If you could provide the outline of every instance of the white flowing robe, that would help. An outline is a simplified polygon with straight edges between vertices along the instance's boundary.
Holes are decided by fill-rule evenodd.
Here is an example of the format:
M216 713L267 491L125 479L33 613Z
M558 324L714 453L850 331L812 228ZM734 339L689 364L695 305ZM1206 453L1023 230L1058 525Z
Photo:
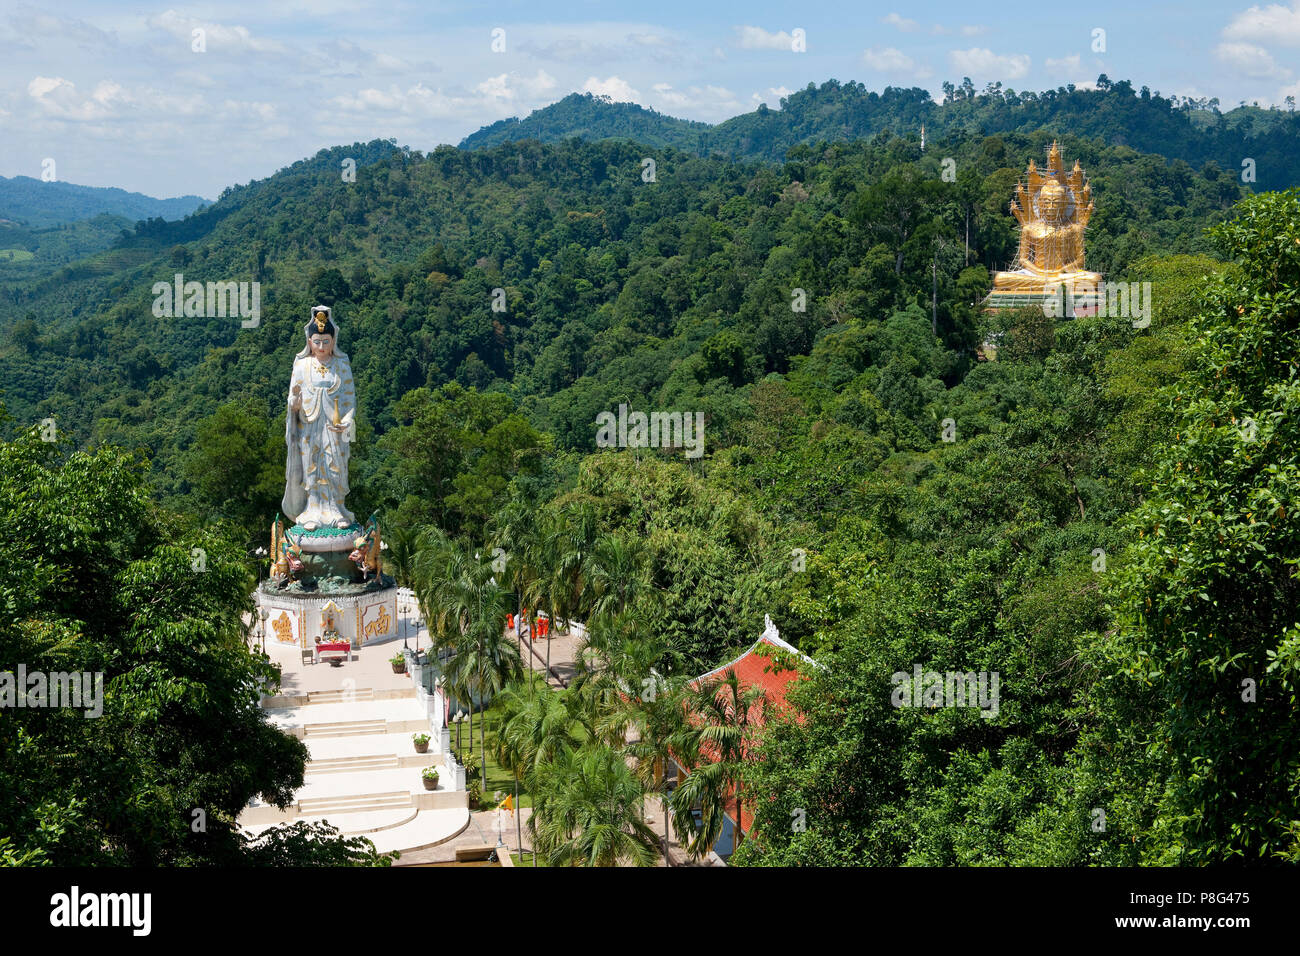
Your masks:
M348 427L354 420L356 401L349 359L335 352L323 365L310 355L295 359L290 386L286 422L287 465L285 494L282 504L286 517L300 525L313 521L322 527L334 527L340 519L350 524L355 522L354 516L345 506L345 497L349 491L348 478L349 445L346 431L334 431L326 426L335 423ZM292 406L294 385L301 386L301 406L296 411Z

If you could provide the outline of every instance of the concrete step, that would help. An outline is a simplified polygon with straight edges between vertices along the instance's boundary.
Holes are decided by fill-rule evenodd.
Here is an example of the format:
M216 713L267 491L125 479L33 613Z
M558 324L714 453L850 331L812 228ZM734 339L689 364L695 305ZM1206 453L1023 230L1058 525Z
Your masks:
M470 813L466 808L422 810L411 822L375 833L371 839L379 852L399 851L409 852L445 843L455 838L470 825Z
M402 809L413 806L410 791L393 791L392 792L356 795L324 797L300 800L298 804L299 816L321 816L325 814L340 814Z
M369 735L382 735L388 733L387 721L380 719L375 720L361 720L304 724L304 730L306 737L335 737Z
M336 689L320 691L312 691L307 694L308 704L346 703L356 701L370 701L375 699L373 688L358 688L353 690L343 689Z
M361 772L373 770L397 769L401 764L396 754L375 754L373 755L344 756L308 761L305 770L306 775L347 772Z
M345 836L357 836L375 833L400 827L413 821L421 811L415 806L394 809L362 812L331 813L328 818L317 816L297 818L309 823L326 822L335 827Z

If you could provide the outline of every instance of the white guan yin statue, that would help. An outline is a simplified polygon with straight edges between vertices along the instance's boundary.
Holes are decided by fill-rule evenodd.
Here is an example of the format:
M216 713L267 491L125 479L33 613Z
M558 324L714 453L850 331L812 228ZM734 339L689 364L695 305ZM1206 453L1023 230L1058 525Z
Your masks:
M354 515L346 508L345 499L349 491L348 476L349 451L356 406L353 378L348 356L338 349L338 325L331 320L330 307L317 305L312 310L312 316L304 329L307 342L295 358L288 397L285 435L287 448L286 481L282 505L285 516L306 531L328 528L347 529L355 524Z

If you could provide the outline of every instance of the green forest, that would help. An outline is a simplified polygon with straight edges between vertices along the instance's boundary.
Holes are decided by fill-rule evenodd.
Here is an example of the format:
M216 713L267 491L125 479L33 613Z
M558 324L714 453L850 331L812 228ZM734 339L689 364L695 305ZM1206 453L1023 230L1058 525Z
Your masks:
M270 666L239 649L239 618L284 486L286 385L311 304L330 304L355 375L359 411L349 501L358 516L378 511L398 550L424 542L439 561L500 545L532 569L520 586L557 616L610 621L596 649L604 669L638 685L646 674L699 675L750 647L769 613L787 640L812 657L790 697L803 717L769 721L754 759L729 763L724 775L753 801L755 825L732 865L1151 865L1300 861L1300 743L1294 733L1300 641L1297 607L1300 355L1300 190L1296 163L1294 115L1170 102L1122 83L1036 95L954 87L944 103L832 82L712 128L571 96L546 118L488 127L462 145L423 153L385 140L324 150L179 221L142 220L87 256L0 274L0 517L14 545L0 553L0 636L24 658L118 674L121 710L97 725L103 793L58 754L81 729L40 713L4 723L0 776L0 848L9 862L380 862L357 841L249 849L226 830L195 846L181 811L219 805L231 816L256 792L286 798L301 781L301 754L257 725L253 684ZM1008 204L1016 182L1054 141L1088 173L1096 206L1086 235L1087 265L1112 280L1150 282L1155 302L1149 328L1122 318L1051 319L1040 307L986 314L980 303L1018 248ZM606 764L624 720L653 724L652 706L629 716L594 671L568 691L583 732L536 767L533 785L561 806L583 761ZM890 706L890 675L913 668L1000 673L1000 714ZM705 451L597 448L595 417L618 406L703 412ZM254 329L233 318L156 318L152 285L185 280L260 282L262 314ZM181 567L194 546L204 547L221 600L210 605ZM185 736L229 713L215 744L193 758ZM153 772L158 785L128 801L129 781ZM1243 156L1258 159L1259 183L1242 183ZM640 860L649 838L632 830L629 854ZM19 799L31 787L52 795L40 806ZM219 678L197 694L199 666Z

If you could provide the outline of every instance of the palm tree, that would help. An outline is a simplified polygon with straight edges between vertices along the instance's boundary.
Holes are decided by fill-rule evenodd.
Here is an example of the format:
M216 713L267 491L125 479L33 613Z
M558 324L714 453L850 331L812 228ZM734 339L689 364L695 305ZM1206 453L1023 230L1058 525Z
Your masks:
M761 725L767 701L766 693L760 684L743 689L734 669L729 667L721 677L707 681L687 695L687 712L691 727L681 738L681 762L691 767L672 797L674 822L679 834L692 834L686 851L697 857L705 855L720 837L729 793L734 792L735 820L735 847L741 842L741 786L746 757L752 748L757 727ZM692 810L697 802L701 807L701 823L695 825Z
M451 541L438 528L427 528L419 534L412 562L413 588L423 616L428 625L431 643L430 656L439 661L447 694L465 707L470 719L470 748L472 753L474 712L472 691L467 681L468 674L456 665L456 659L463 652L466 642L463 620L449 612L449 600L455 582L467 573L465 552Z
M639 813L644 791L619 751L592 741L576 751L563 751L553 760L541 763L535 776L537 781L529 827L534 836L534 844L552 866L616 866L623 862L639 866L654 865L657 837Z
M590 620L603 615L621 615L651 586L643 546L640 540L616 533L601 537L593 546L586 572L583 608Z
M693 734L685 706L685 690L679 679L661 677L655 674L648 690L629 700L630 725L636 736L626 747L626 752L636 759L635 773L644 784L660 795L664 820L663 851L665 864L669 866L669 823L670 805L668 787L668 762L681 759L682 753L691 750Z
M412 587L414 572L414 558L419 546L419 535L406 527L395 529L386 535L387 550L384 556L384 566L392 575L398 585L404 587Z
M492 544L503 549L505 556L504 572L498 576L502 585L511 589L515 598L515 605L517 642L521 658L523 657L522 632L519 619L522 615L523 597L532 572L527 553L528 533L533 523L535 510L520 498L514 498L506 506L496 513L492 521ZM532 668L530 654L529 665L530 672Z
M503 719L497 738L498 759L527 779L542 764L555 759L561 753L577 749L590 735L571 709L568 695L557 692L542 680L540 687L532 687L526 692L517 684L505 689L501 696Z
M494 579L490 562L478 556L472 557L458 550L444 565L445 577L436 588L439 602L440 629L458 635L449 669L456 683L470 692L472 722L472 700L476 694L482 706L509 683L522 678L522 665L516 648L505 635L506 593ZM479 727L482 787L487 790L485 742L487 717L485 712Z
M602 615L589 622L585 639L579 648L575 663L576 673L569 690L586 713L595 735L612 746L622 746L633 711L627 706L645 693L647 680L653 685L666 649L659 639L646 634L641 619L630 614Z
M543 512L534 526L533 533L526 538L523 549L526 568L522 573L524 601L536 611L545 611L553 628L556 620L556 606L562 578L560 551L563 544L563 537L558 528L558 518ZM546 662L546 676L550 680L550 643L548 639ZM535 642L536 628L532 629L530 641Z
M554 691L544 678L539 682L530 670L527 692L517 684L507 688L500 697L503 717L496 740L496 754L503 765L510 767L518 782L522 778L527 785L536 807L538 799L539 776L544 765L579 747L583 741L590 738L590 733L571 709L569 694ZM533 865L537 866L537 855L534 850Z

